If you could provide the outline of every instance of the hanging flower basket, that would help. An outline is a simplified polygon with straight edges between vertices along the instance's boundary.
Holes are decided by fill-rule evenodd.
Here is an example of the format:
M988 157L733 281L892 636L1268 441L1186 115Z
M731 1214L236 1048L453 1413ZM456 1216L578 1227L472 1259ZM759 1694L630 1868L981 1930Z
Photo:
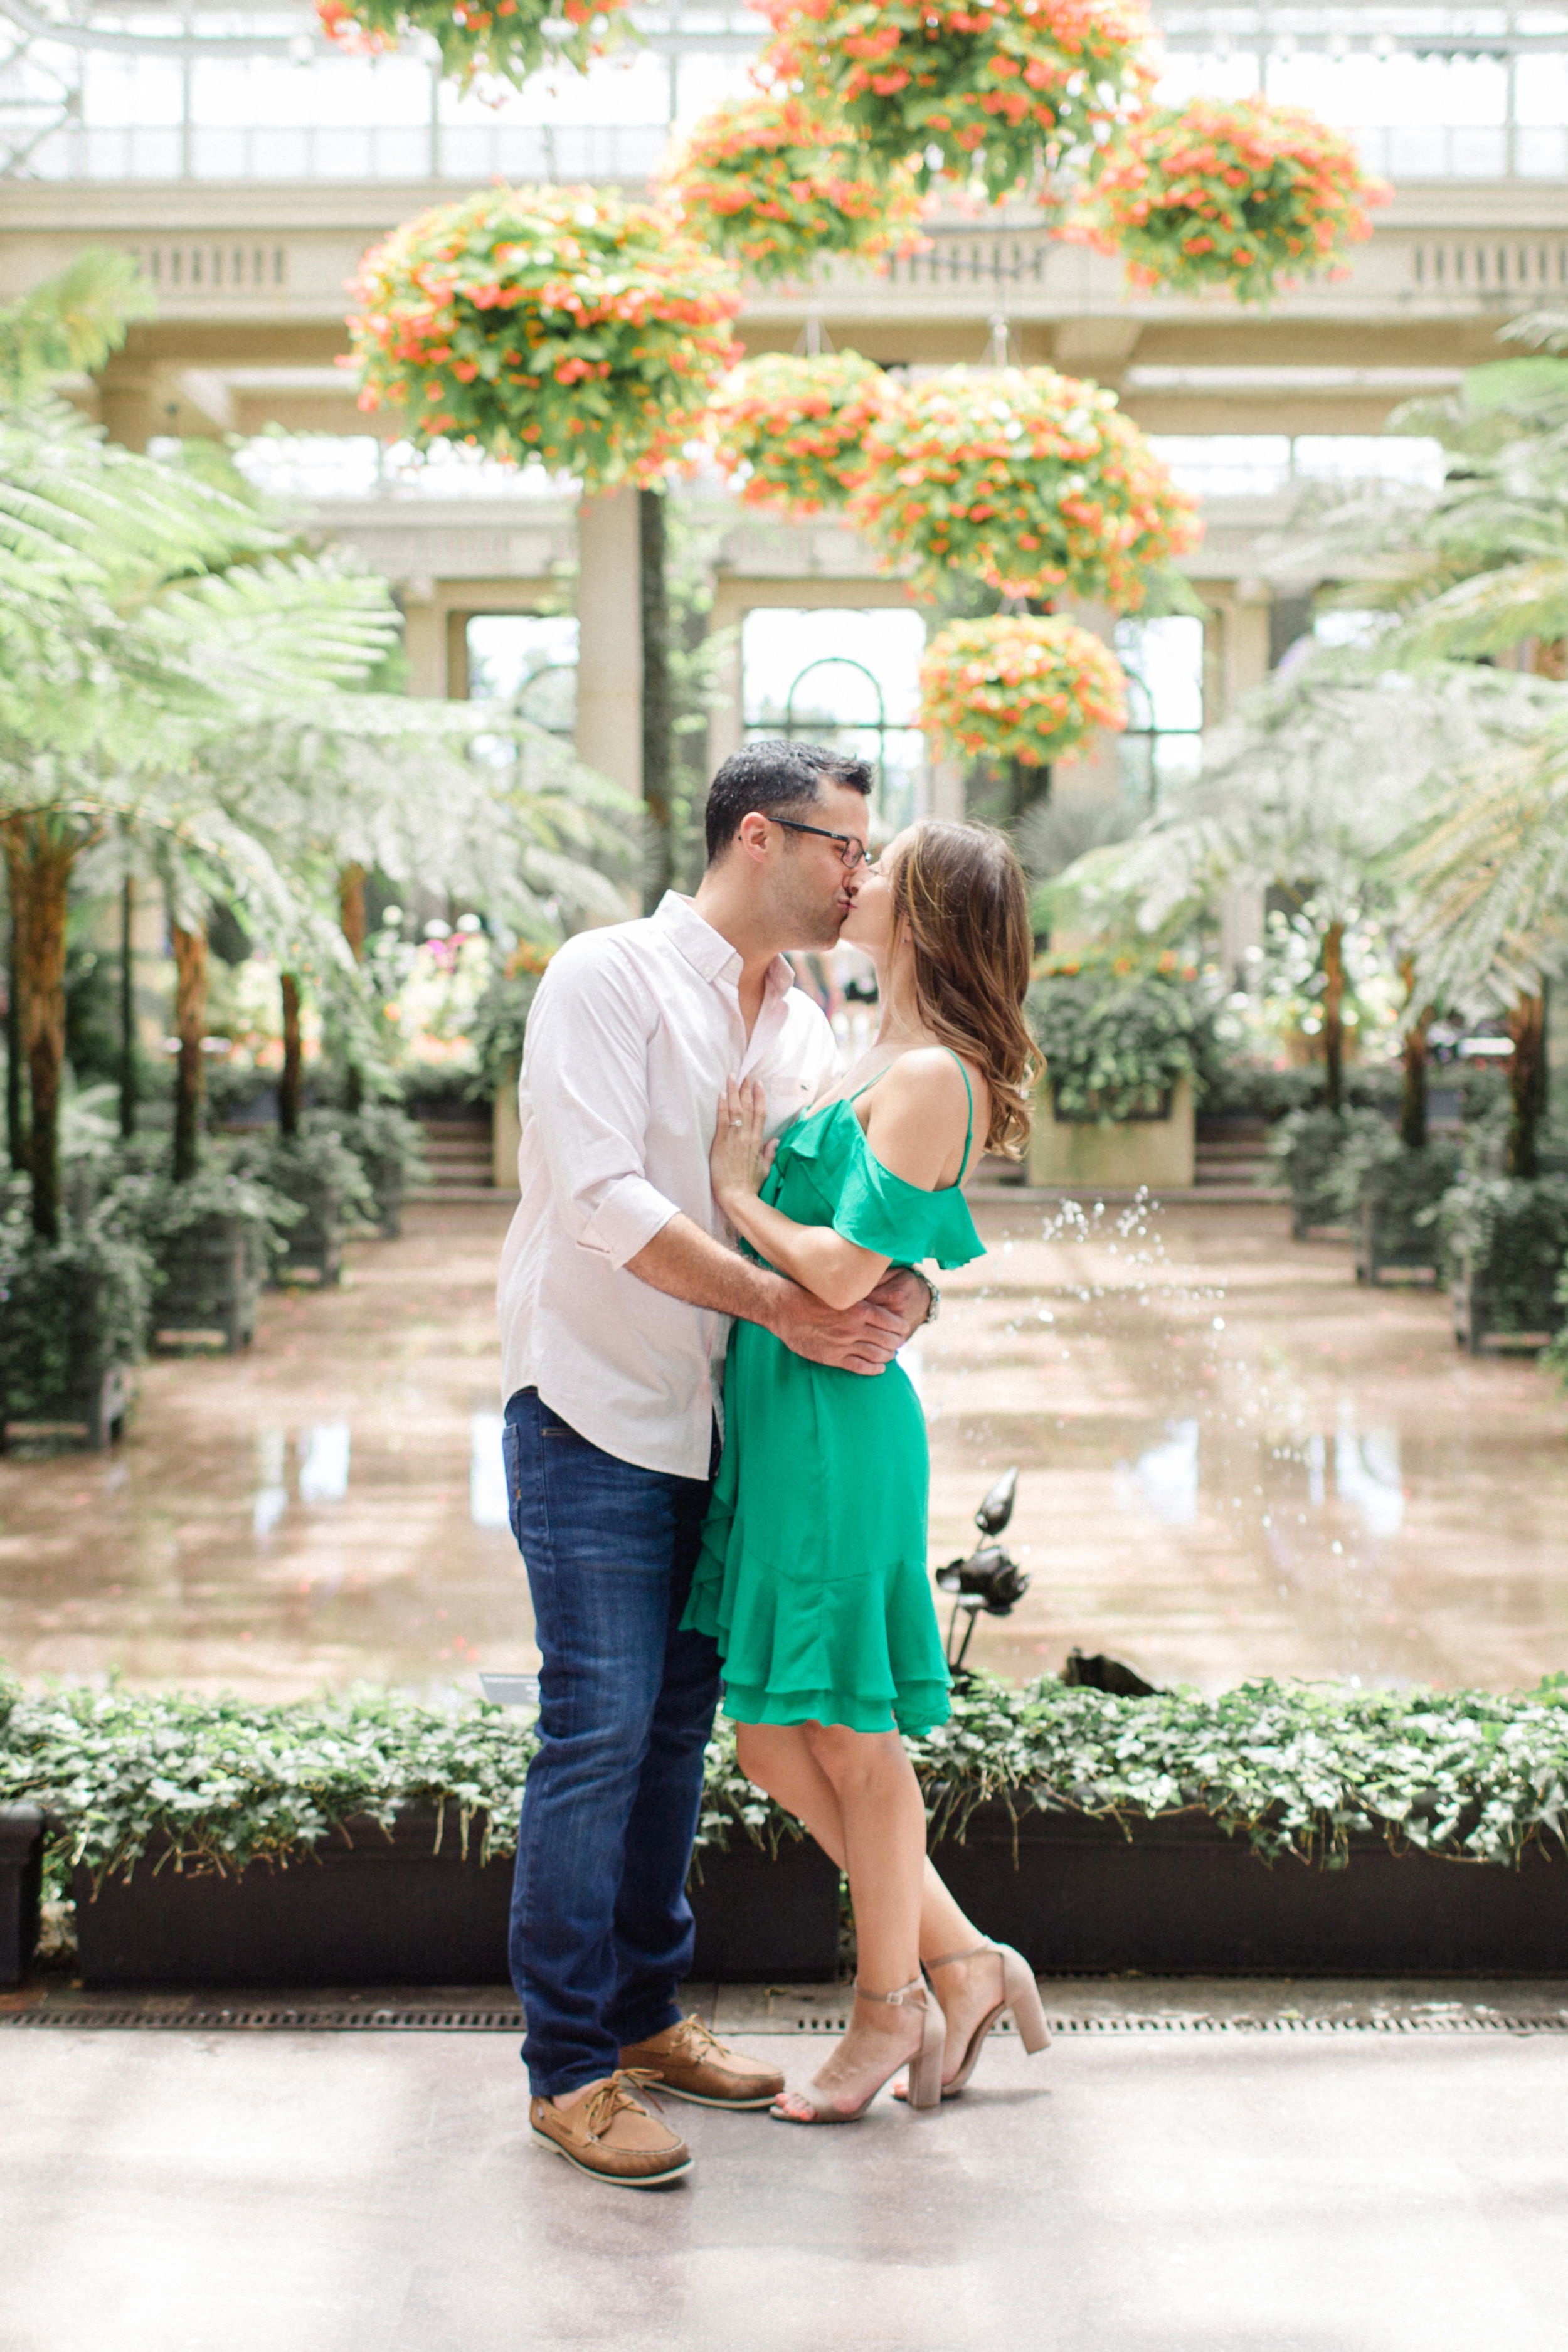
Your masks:
M982 184L994 201L1047 174L1072 154L1091 157L1129 108L1142 104L1152 78L1142 48L1149 28L1140 0L761 0L777 36L765 62L780 82L797 86L814 105L830 107L847 121L869 159L887 167L910 160L923 185L944 174Z
M890 393L865 440L866 470L850 503L851 520L872 537L889 568L912 561L916 588L933 595L953 570L977 577L1006 596L1041 598L1062 593L1133 612L1143 604L1149 573L1196 543L1195 503L1180 491L1110 393L1046 368L975 373L960 370Z
M656 478L694 435L713 387L740 355L727 328L742 299L732 270L703 249L666 212L594 187L492 188L405 223L364 260L349 322L363 409L395 408L408 438L421 447L439 439L465 441L506 460L537 459L549 468L574 473L589 491Z
M713 401L711 413L718 461L744 502L803 519L842 505L865 467L863 444L888 395L889 383L883 371L854 352L809 357L767 354L744 363L729 377Z
M1100 638L1064 615L1000 614L947 625L930 640L921 666L921 723L938 757L963 755L1038 767L1072 758L1095 729L1122 730L1127 722L1125 678L1115 656Z
M1251 100L1227 103L1200 98L1182 110L1155 109L1134 126L1124 152L1102 174L1089 209L1102 249L1121 251L1134 284L1190 291L1228 286L1242 301L1265 301L1292 278L1343 270L1346 248L1372 235L1366 208L1385 200L1390 190L1363 174L1353 142L1305 111Z
M618 28L627 0L318 0L318 16L326 37L341 47L362 54L383 54L410 32L427 34L437 43L444 72L466 86L480 74L491 74L519 86L543 66L565 61L584 69Z
M720 106L700 122L677 152L663 179L689 227L710 247L742 264L755 279L808 281L837 257L884 263L889 255L915 252L928 244L916 228L923 206L911 173L902 165L882 173L865 168L854 133L814 112L797 96L759 93Z

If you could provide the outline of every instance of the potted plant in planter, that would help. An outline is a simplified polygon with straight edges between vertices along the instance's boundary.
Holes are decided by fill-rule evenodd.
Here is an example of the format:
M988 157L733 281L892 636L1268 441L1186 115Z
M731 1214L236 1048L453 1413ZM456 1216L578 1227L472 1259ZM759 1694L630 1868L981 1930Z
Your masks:
M193 1334L219 1334L228 1353L251 1344L258 1302L274 1261L287 1252L286 1234L301 1214L297 1206L255 1177L236 1172L221 1161L205 1159L184 1180L171 1180L163 1166L161 1149L133 1145L121 1157L122 1172L106 1198L102 1213L107 1223L145 1246L153 1265L151 1332L153 1344L177 1344Z
M367 1690L283 1706L202 1695L75 1689L17 1698L0 1734L0 1798L41 1803L50 1819L53 1865L72 1874L81 1969L88 1984L503 1983L517 1818L534 1735L531 1718L486 1702L448 1708ZM838 1871L738 1774L731 1738L710 1748L690 1893L699 1925L696 1972L728 1978L833 1976L838 1951Z
M1444 1195L1440 1211L1441 1238L1449 1261L1456 1341L1474 1355L1492 1339L1507 1338L1543 1344L1563 1328L1564 1302L1559 1296L1562 1271L1568 1261L1568 1177L1550 1176L1529 1179L1487 1175L1469 1171Z
M121 1433L131 1402L131 1369L145 1352L152 1267L144 1247L114 1233L98 1213L79 1229L67 1225L57 1240L47 1240L15 1217L0 1224L0 1451L9 1430L18 1423L68 1423L80 1428L89 1447L100 1449Z
M1031 1184L1186 1188L1194 1181L1194 1096L1207 1052L1213 1009L1196 971L1168 953L1141 970L1127 957L1105 964L1048 963L1030 989L1026 1010L1045 1065L1027 1166Z
M1321 1181L1321 1197L1333 1213L1325 1222L1350 1224L1356 1235L1356 1279L1374 1284L1387 1268L1440 1270L1443 1255L1438 1217L1442 1199L1459 1175L1461 1152L1457 1139L1444 1139L1413 1147L1375 1114L1346 1127L1342 1147Z
M252 1177L300 1212L287 1231L272 1279L280 1284L311 1271L322 1286L337 1282L342 1271L342 1247L345 1223L374 1221L375 1202L362 1163L340 1136L338 1114L323 1111L305 1113L297 1133L237 1144L233 1163L236 1172Z
M395 1239L399 1235L405 1187L427 1181L426 1144L422 1128L395 1105L383 1100L365 1100L355 1109L331 1113L333 1128L345 1149L358 1160L374 1202L374 1222L383 1238Z
M1258 1681L1211 1698L1184 1689L1131 1699L1047 1678L1020 1688L976 1675L955 1696L952 1721L911 1745L937 1861L963 1903L1043 1969L1365 1974L1552 1973L1568 1936L1568 1872L1552 1860L1568 1768L1568 1712L1561 1676L1520 1694L1339 1689ZM48 1817L51 1867L73 1871L81 1970L88 1983L500 1982L504 1979L510 1852L532 1729L512 1711L481 1705L448 1709L373 1691L288 1706L111 1687L18 1696L0 1733L0 1801L37 1803ZM731 1741L721 1736L709 1753L691 1895L700 1918L699 1969L712 1976L829 1978L836 1973L838 1874L736 1770Z

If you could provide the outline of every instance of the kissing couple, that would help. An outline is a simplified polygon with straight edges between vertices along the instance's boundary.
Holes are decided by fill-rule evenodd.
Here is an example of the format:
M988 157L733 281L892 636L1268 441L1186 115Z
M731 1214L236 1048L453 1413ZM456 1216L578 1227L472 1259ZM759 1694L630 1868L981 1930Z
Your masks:
M924 1266L956 1267L984 1254L961 1186L978 1150L1017 1153L1027 1135L1032 1047L1022 1013L1032 950L1025 883L1009 845L981 824L925 820L868 858L870 769L810 742L752 743L722 764L706 803L707 869L693 898L668 893L652 917L576 935L553 956L531 1008L521 1081L520 1198L500 1263L505 1460L511 1524L526 1567L542 1661L538 1739L522 1804L510 1922L510 1971L524 2008L533 2135L587 2175L626 2188L668 2183L693 2160L644 2090L809 2126L854 2122L906 2067L909 2105L930 2109L967 2084L988 2032L1009 2009L1028 2051L1047 2038L1034 1976L1018 1954L983 1938L926 1858L924 1804L902 1740L947 1718L949 1683L927 1571L928 1457L922 1410L894 1354L939 1304ZM675 1999L695 1948L686 1883L721 1679L742 1769L848 1873L859 1953L851 2024L808 2086L799 2089L726 2047ZM844 1071L826 1018L795 982L785 950L830 949L846 938L876 963L881 1025L861 1061Z

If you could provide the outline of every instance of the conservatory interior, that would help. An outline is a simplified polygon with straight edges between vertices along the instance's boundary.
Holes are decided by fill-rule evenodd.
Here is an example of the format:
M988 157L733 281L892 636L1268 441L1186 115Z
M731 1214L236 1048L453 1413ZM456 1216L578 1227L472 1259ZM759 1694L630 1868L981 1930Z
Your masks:
M1568 1776L1568 1028L1555 1020L1568 885L1568 8L1414 0L788 0L438 6L432 0L0 0L0 775L7 1168L0 1179L0 1912L3 2026L146 1997L216 2029L213 1984L353 2024L380 1983L403 2024L511 2021L496 1974L445 1955L337 1974L197 1962L199 1905L137 1972L112 1937L153 1936L152 1885L279 1885L348 1822L437 1818L451 1885L504 1876L540 1668L503 1472L494 1275L517 1192L517 1080L531 1003L561 941L697 885L707 781L748 740L807 737L869 758L879 839L921 817L978 818L1008 833L1032 892L1034 1130L1022 1160L984 1155L966 1182L987 1255L942 1280L942 1316L905 1349L931 1446L931 1549L967 1751L931 1736L916 1756L942 1853L1018 1852L1066 1819L1148 1860L1175 1822L1322 1889L1351 1858L1355 1924L1237 1929L1271 2020L1562 2030L1562 1796ZM1514 2342L1547 2347L1552 2262L1498 2231L1466 2271L1470 2189L1434 2202L1403 2302L1373 2233L1351 2247L1324 2348L1488 2343L1506 2271ZM710 1751L698 1969L733 2032L816 2031L844 2005L836 1879L807 1964L763 1937L731 1965L723 1851L778 1835L721 1740ZM1143 1993L1114 1971L1220 1979L1219 1927L1149 1947L1135 1902L1095 1944L1032 1912L1018 1932L1074 2032L1236 2017L1241 1991ZM1313 2227L1298 2215L1280 2277L1190 2293L1174 2235L1097 2335L1089 2286L1061 2345L1215 2347L1299 2342ZM976 2352L1026 2307L998 2224L971 2213L991 2300L889 2232L842 2259L887 2288L898 2352ZM310 2239L304 2302L233 2287L226 2342L318 2348L375 2303L374 2265ZM413 2352L497 2333L500 2234L382 2327ZM795 963L851 1056L875 1034L869 965L850 948ZM612 2314L595 2336L541 2290L561 2341L612 2342L644 2217L570 2271ZM140 2283L125 2343L199 2341L198 2286ZM721 2264L649 2345L717 2342L743 2315ZM482 2090L475 2054L451 2078L379 2072L389 2115ZM757 2344L794 2352L794 2290L755 2251ZM59 2267L32 2281L28 2347L74 2342ZM781 2190L782 2231L826 2231L821 2177ZM880 70L906 17L949 87ZM811 2341L847 2342L846 2313L814 2282ZM462 2174L489 2230L510 2227L489 2176ZM284 2095L332 2099L339 2053Z

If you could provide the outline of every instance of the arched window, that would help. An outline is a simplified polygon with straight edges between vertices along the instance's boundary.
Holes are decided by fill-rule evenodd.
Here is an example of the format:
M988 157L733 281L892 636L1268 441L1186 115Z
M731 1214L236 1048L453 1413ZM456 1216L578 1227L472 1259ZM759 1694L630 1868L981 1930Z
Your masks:
M745 739L797 738L825 742L870 761L876 772L875 811L879 828L895 833L926 806L925 741L917 725L919 663L925 630L919 614L897 608L753 608L742 627Z
M1174 784L1196 774L1200 764L1204 710L1204 623L1194 617L1177 615L1143 620L1121 620L1115 627L1115 648L1128 678L1129 727L1119 741L1122 790L1129 814L1140 819L1157 806Z

